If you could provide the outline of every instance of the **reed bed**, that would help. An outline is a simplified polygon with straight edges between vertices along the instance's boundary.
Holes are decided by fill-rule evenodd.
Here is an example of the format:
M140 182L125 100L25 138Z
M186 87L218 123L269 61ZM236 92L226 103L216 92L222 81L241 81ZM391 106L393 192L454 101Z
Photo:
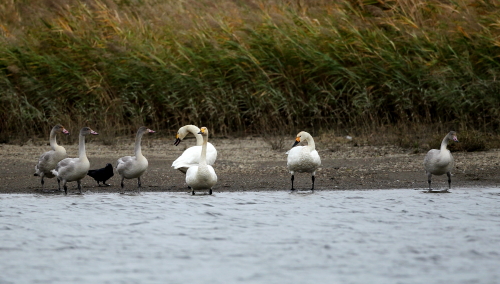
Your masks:
M14 137L46 136L54 123L61 123L70 129L79 129L84 123L106 134L110 142L115 135L134 133L139 124L172 132L187 123L208 126L217 135L256 133L295 133L302 128L314 133L325 131L370 131L394 125L439 125L444 129L496 132L500 126L500 5L498 1L480 0L437 0L351 1L301 0L291 1L238 0L5 0L0 5L0 141L7 142Z

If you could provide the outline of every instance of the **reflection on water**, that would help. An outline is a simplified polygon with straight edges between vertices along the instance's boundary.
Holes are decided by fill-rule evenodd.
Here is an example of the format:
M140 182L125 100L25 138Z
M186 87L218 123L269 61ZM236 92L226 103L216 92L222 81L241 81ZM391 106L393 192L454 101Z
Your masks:
M500 276L500 189L458 189L449 194L426 194L412 190L344 191L319 191L312 194L290 194L286 192L260 192L216 193L212 196L193 196L183 193L145 193L138 195L92 194L64 196L38 195L0 195L0 283L233 283L237 282L252 283L497 283Z

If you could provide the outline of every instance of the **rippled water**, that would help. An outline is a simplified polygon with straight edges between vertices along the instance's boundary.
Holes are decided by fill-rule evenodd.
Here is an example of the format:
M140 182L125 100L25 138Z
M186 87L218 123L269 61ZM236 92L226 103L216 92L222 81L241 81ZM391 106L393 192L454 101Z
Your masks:
M193 196L183 193L144 193L140 195L102 194L69 195L0 195L0 283L283 283L498 283L500 276L500 189L458 189L449 194L427 194L412 190L342 191L319 191L312 194L290 194L286 192L258 192L216 193L212 196Z

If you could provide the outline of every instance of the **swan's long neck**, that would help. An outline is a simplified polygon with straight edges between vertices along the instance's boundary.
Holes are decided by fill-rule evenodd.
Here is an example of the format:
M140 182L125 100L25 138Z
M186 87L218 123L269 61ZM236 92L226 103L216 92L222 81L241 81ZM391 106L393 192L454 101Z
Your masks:
M199 135L202 136L203 141L201 147L202 145L202 148L200 160L199 166L206 166L207 164L206 159L207 151L207 147L208 139L207 135Z
M315 143L313 138L309 136L309 137L306 138L307 144L308 142L308 147L309 147L311 151L315 150Z
M144 133L137 133L136 137L134 150L136 158L137 157L142 157L141 144L142 137Z
M87 159L85 145L85 136L80 134L79 137L79 158L82 159Z
M447 149L448 141L449 141L448 134L442 141L441 145L440 150L443 151Z
M188 125L187 127L186 125L186 130L192 133L196 138L196 145L199 146L203 144L203 138L201 134L197 134L200 132L200 129L197 127L193 125Z
M59 145L57 144L56 139L57 134L56 131L52 130L51 129L50 136L50 146L52 149L52 150L56 151L56 147L57 149Z

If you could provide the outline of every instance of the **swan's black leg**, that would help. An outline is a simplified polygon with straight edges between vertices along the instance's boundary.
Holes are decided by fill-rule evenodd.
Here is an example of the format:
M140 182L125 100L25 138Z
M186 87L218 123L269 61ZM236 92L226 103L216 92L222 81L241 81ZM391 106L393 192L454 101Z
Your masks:
M428 179L429 191L432 191L431 186L431 180L432 174L428 173L427 175Z
M44 189L44 176L42 176L41 178L42 192Z
M212 195L212 189L209 189L209 195Z
M138 191L140 192L141 185L141 181L139 176L138 178Z
M124 176L123 178L122 176L121 185L122 190L124 187L124 182L123 184L124 180Z
M449 172L447 172L448 179L449 189L451 189L451 173Z
M192 189L192 195L196 195L195 194L194 188L190 188Z
M313 174L312 176L312 186L311 191L315 191L314 190L315 177Z
M57 177L58 185L58 190L61 191L60 179L58 178Z
M66 181L63 182L63 186L65 194L66 196L67 194L67 188Z
M295 190L294 187L293 182L294 184L294 176L292 173L291 178L291 183L292 187L291 190L294 191Z
M81 183L81 181L79 180L77 180L77 184L80 194L82 194Z

